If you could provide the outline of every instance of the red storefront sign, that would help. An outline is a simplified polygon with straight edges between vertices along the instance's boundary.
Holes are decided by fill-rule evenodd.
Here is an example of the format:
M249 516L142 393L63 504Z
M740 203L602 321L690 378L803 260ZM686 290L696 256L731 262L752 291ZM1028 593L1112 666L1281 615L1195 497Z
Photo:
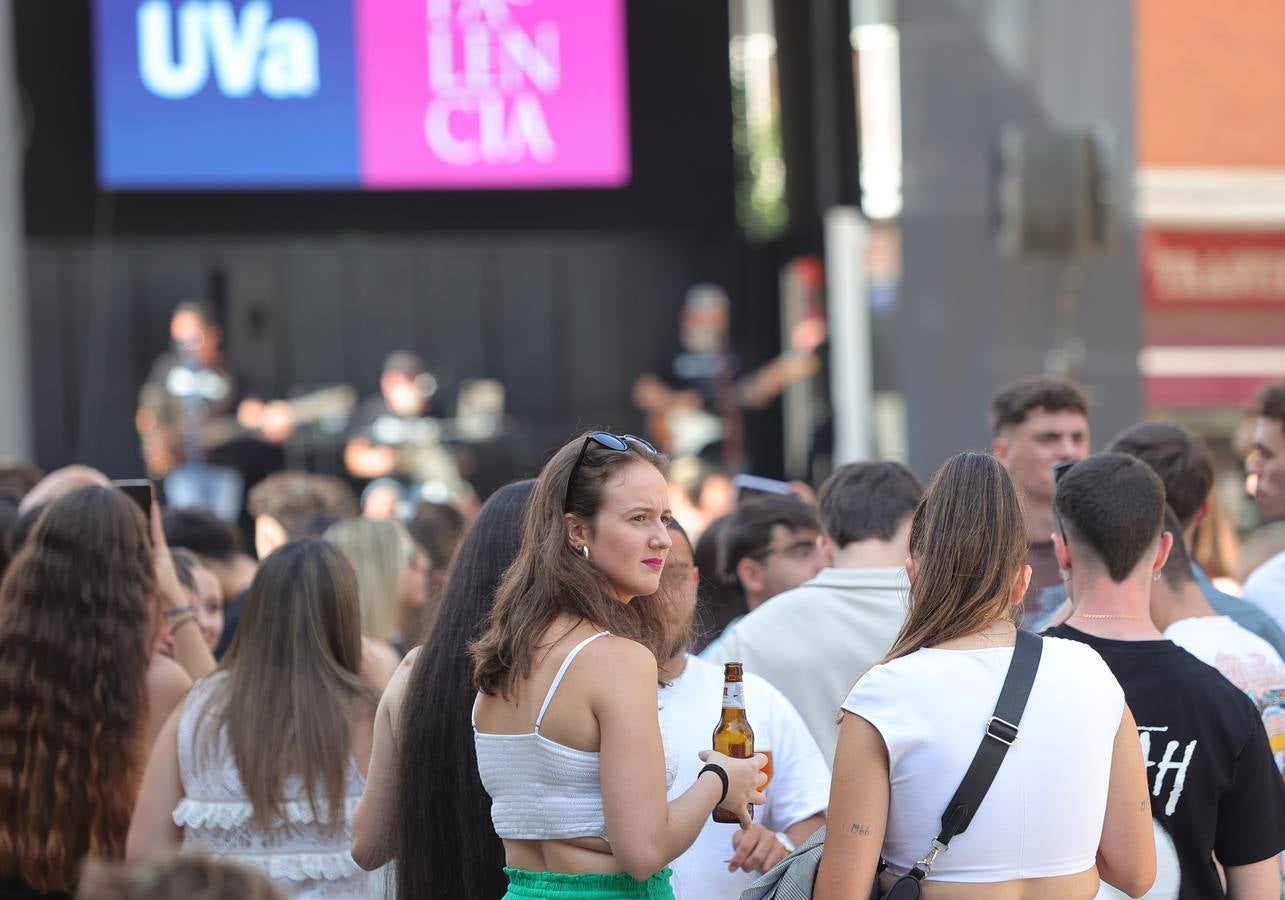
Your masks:
M1147 230L1142 237L1143 292L1147 305L1166 309L1191 308L1245 309L1279 305L1285 313L1285 232L1202 232Z

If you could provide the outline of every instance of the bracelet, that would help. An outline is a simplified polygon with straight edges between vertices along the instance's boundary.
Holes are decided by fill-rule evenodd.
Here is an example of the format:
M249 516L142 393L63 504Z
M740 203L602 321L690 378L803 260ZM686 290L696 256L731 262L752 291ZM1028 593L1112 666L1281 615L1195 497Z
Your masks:
M188 616L180 618L178 620L168 623L169 631L172 637L183 625L197 621L195 615L188 615Z
M727 796L730 784L728 776L726 772L721 766L714 764L707 764L698 774L698 778L707 772L711 772L717 775L720 779L722 783L722 793L715 807L721 807Z
M192 605L182 607L178 607L167 609L162 612L163 617L167 619L180 616L184 614L194 614L195 611Z

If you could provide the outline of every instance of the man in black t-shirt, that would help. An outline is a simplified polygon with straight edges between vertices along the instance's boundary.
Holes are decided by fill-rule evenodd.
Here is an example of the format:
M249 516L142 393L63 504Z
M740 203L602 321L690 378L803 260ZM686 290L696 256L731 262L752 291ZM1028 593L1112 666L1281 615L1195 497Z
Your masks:
M1250 699L1216 671L1163 637L1149 617L1150 592L1176 536L1162 530L1165 499L1163 484L1145 462L1124 454L1107 453L1074 464L1058 483L1053 507L1057 526L1054 542L1059 565L1069 576L1074 608L1067 623L1047 631L1050 636L1079 640L1096 649L1118 679L1137 724L1149 783L1156 831L1158 871L1154 895L1194 900L1210 898L1278 898L1281 886L1279 855L1285 848L1285 786L1276 768L1258 710ZM1224 892L1217 866L1224 870L1228 889Z

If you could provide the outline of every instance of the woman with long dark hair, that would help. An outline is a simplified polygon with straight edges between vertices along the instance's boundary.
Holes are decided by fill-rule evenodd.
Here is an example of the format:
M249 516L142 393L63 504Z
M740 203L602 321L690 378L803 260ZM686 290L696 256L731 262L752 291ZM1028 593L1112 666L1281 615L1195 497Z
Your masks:
M935 475L913 518L908 565L910 588L908 616L888 656L861 677L846 700L834 764L826 841L814 888L815 900L844 900L868 894L882 854L887 863L882 888L922 863L942 826L943 815L979 748L1013 657L1017 628L1013 614L1031 578L1024 521L1014 487L1002 464L986 453L962 453L947 461ZM968 827L936 859L922 884L922 897L961 900L1087 900L1097 894L1100 879L1138 896L1149 887L1155 875L1155 850L1145 778L1135 725L1118 683L1097 653L1074 641L1044 637L1036 675L1020 723L1020 738L1011 744L994 781Z
M500 578L518 553L522 520L536 482L530 479L502 487L488 499L462 540L446 580L436 623L427 644L408 653L383 696L377 717L368 785L353 822L353 857L364 867L372 870L394 859L398 898L402 900L437 896L471 900L497 900L505 890L503 847L490 822L490 801L478 776L469 716L474 697L473 662L467 648L483 634Z
M666 757L657 714L658 659L667 653L671 638L665 607L655 596L671 542L664 458L648 443L633 437L592 431L563 446L542 469L524 522L521 549L499 588L487 631L473 647L478 694L473 719L479 774L492 800L492 823L504 843L510 898L673 898L667 864L689 847L714 809L721 806L749 827L752 804L765 800L758 788L765 757L737 760L709 751L701 755L710 763L689 790L670 803L665 796L678 764Z
M67 897L77 884L81 862L90 855L112 859L123 858L129 821L145 758L148 709L146 678L152 645L160 620L154 558L143 514L123 493L107 487L83 487L47 506L0 584L0 897Z
M288 896L298 898L368 898L371 878L357 868L350 855L350 818L364 787L377 691L359 676L362 655L358 590L353 570L336 547L319 539L305 539L279 547L261 564L249 589L235 638L218 671L195 684L184 705L166 723L149 760L129 836L129 858L152 857L180 850L198 850L260 869Z

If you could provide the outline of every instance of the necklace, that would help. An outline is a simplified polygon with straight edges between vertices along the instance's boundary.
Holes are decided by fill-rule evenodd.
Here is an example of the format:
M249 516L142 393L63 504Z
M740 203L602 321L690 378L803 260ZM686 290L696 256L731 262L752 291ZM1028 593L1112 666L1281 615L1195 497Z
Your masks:
M1097 620L1118 620L1151 621L1149 617L1109 614L1093 614L1075 613L1069 618L1079 618Z

